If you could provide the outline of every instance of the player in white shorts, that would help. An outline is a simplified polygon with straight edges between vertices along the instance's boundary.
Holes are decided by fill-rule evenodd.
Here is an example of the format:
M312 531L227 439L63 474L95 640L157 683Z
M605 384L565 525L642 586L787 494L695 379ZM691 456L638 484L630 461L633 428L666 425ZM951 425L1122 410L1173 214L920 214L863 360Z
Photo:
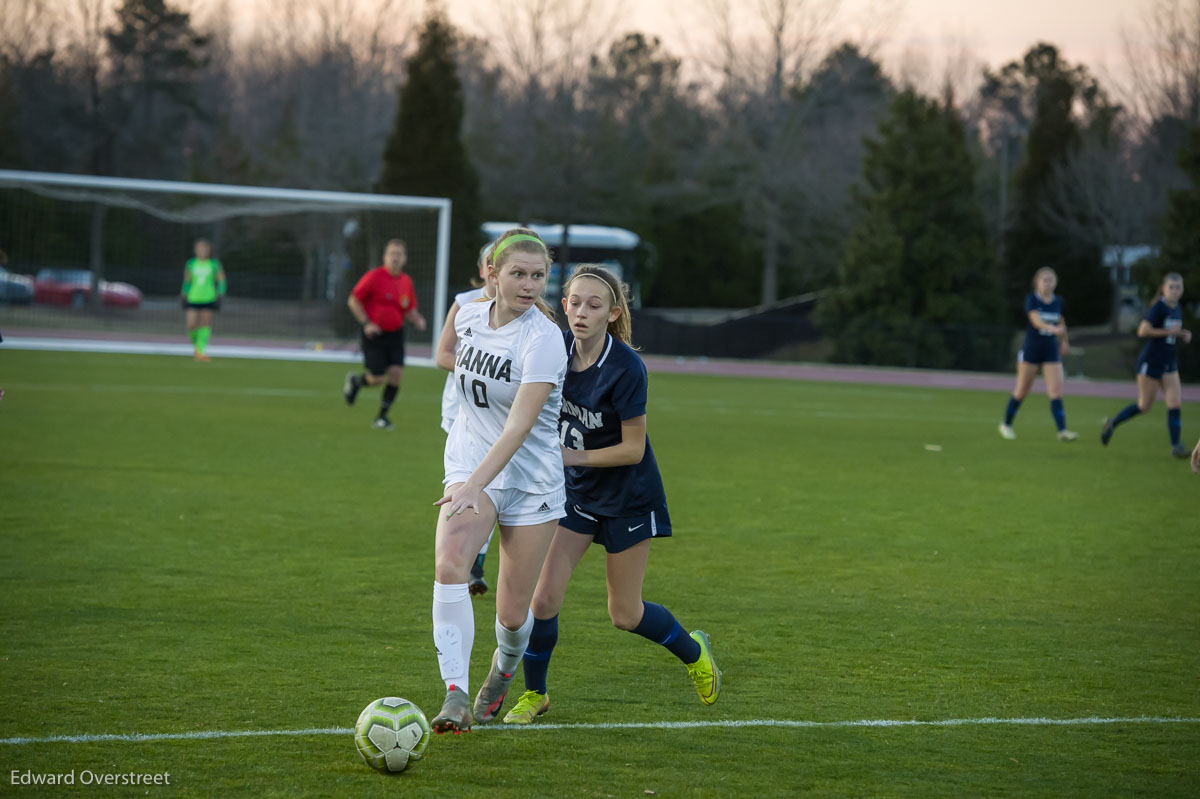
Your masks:
M437 366L448 371L442 397L441 412L441 427L448 435L458 412L458 392L454 377L455 353L458 341L454 325L458 311L467 304L484 297L491 298L495 296L495 288L487 283L487 258L494 243L490 243L480 250L478 262L479 278L482 285L457 294L448 312L439 338L435 355ZM483 595L489 589L484 576L484 564L493 534L489 534L471 568L468 585L471 595Z
M564 514L565 487L557 425L567 361L561 330L539 307L550 263L546 246L533 231L517 228L498 238L489 261L489 280L495 280L496 299L472 302L459 309L455 319L456 347L454 373L458 394L458 411L445 448L445 494L435 503L441 507L436 531L433 636L447 698L431 724L437 733L469 731L474 719L486 724L498 713L526 647L533 621L529 604L557 522ZM498 520L501 556L496 594L496 647L488 675L471 706L467 691L474 622L467 579L471 562Z

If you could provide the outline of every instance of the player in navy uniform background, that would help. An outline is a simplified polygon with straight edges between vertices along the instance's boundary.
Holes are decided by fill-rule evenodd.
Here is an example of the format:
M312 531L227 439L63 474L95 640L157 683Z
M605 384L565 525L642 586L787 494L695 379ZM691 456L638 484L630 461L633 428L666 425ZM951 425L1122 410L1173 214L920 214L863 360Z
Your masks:
M1175 457L1188 458L1188 452L1181 442L1181 387L1175 350L1177 337L1186 343L1191 341L1191 332L1182 328L1182 310L1180 302L1184 289L1183 278L1177 273L1169 273L1164 277L1158 296L1137 330L1137 336L1147 340L1138 357L1136 378L1138 390L1138 400L1124 408L1114 417L1106 419L1101 434L1101 444L1108 445L1116 427L1131 418L1150 409L1158 392L1162 391L1167 408L1167 420L1172 453Z
M546 679L550 656L558 638L558 615L571 574L592 542L605 545L609 611L613 626L638 634L672 651L686 666L702 702L711 706L719 697L721 674L713 661L707 634L697 630L689 636L666 607L643 601L641 593L651 539L670 536L671 525L659 470L646 433L647 374L642 360L630 346L630 324L625 288L612 273L596 265L581 265L565 286L563 304L570 330L565 334L569 361L559 422L567 491L566 516L559 523L532 600L534 623L523 662L526 691L503 721L526 725L549 708Z
M1051 412L1056 424L1059 441L1075 441L1079 435L1067 429L1062 398L1064 375L1060 357L1068 351L1067 327L1062 313L1063 299L1054 293L1057 283L1056 273L1050 267L1043 267L1036 272L1033 281L1034 292L1027 296L1025 309L1028 320L1025 339L1018 356L1016 385L1008 403L1004 420L999 427L1000 434L1006 439L1014 439L1013 422L1020 405L1031 389L1040 366L1050 401Z

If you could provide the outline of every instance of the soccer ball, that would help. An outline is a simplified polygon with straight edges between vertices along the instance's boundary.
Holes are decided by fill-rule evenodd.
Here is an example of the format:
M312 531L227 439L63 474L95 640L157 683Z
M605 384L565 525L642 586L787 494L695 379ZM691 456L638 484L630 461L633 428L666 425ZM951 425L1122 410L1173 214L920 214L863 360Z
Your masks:
M431 729L425 716L417 706L407 700L396 697L385 697L370 703L359 715L355 728L355 746L366 764L379 771L397 773L403 771L410 763L419 760L427 749L431 736Z

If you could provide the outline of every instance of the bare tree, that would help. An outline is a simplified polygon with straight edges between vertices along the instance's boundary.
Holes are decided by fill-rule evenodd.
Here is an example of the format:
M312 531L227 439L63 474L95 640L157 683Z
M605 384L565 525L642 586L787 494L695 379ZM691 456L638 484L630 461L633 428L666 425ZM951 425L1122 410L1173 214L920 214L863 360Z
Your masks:
M819 158L806 140L808 107L795 101L796 93L829 50L831 29L839 9L839 0L756 0L749 15L730 0L705 0L700 7L711 44L698 50L700 64L720 80L716 99L718 120L724 122L720 140L704 160L724 175L718 178L743 206L745 219L755 235L761 238L763 255L761 297L764 305L778 298L780 263L796 225L795 216L805 214L805 194L818 183Z
M373 3L352 3L347 0L288 0L278 28L261 30L237 44L230 69L232 82L228 109L251 157L270 182L288 186L371 190L379 175L383 145L392 121L408 34L399 21L408 17L396 0L379 0Z
M56 39L54 35L54 19L46 0L5 0L0 6L0 63L15 64L25 64L37 54L53 50Z
M617 32L618 25L625 14L628 0L520 0L516 2L491 5L501 23L488 33L488 41L498 43L497 50L504 54L500 60L516 86L539 85L544 91L560 87L580 87L586 78L591 58L603 50Z
M1143 123L1166 117L1176 118L1193 125L1200 122L1200 0L1154 0L1146 8L1142 21L1142 43L1127 33L1124 37L1124 48L1131 78L1121 98L1137 113Z
M1127 247L1143 242L1150 227L1149 210L1152 206L1151 198L1163 192L1163 186L1153 183L1153 176L1137 175L1118 135L1104 137L1091 135L1052 168L1039 209L1047 229L1055 230L1078 245L1101 252L1110 247L1116 253L1118 265L1124 263L1123 253ZM1120 293L1116 289L1122 278L1117 265L1111 274L1114 284L1111 324L1113 334L1119 333L1119 313Z

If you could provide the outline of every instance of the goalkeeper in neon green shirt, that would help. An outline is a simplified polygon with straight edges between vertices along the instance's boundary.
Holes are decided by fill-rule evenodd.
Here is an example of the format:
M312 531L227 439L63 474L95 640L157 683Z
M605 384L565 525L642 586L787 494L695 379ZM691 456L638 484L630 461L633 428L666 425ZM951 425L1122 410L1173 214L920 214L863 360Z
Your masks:
M195 360L209 361L206 351L211 333L213 313L220 309L220 301L226 291L226 275L219 261L211 257L211 244L205 239L198 239L194 246L195 257L186 263L181 294L182 303L186 313L187 328L195 350Z

